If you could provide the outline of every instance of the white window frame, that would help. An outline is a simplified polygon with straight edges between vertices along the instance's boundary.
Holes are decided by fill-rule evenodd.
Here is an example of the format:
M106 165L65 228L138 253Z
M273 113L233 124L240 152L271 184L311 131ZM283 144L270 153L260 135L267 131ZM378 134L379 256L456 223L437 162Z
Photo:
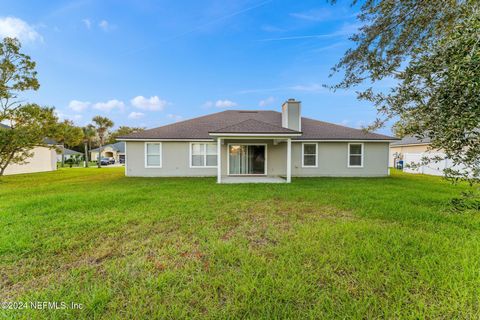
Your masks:
M217 144L214 142L190 142L189 145L189 167L193 169L194 169L201 168L199 169L208 168L217 168L218 164L218 151ZM194 166L192 162L193 152L193 145L195 144L199 144L203 145L203 149L204 165L202 166ZM217 157L217 165L213 166L207 166L207 145L210 145L215 146L215 149L217 153L215 154Z
M302 157L302 168L317 168L318 166L318 143L312 142L306 142L302 143L302 153L301 151ZM304 146L307 145L315 145L315 165L305 165L304 162L304 157L305 155L304 150ZM310 155L314 155L312 154L307 154Z
M161 142L145 142L144 145L144 152L145 164L145 168L162 168L162 166L163 160L162 162L163 154L163 147ZM147 154L148 147L146 147L150 144L160 145L159 146L159 151L160 161L158 166L154 166L148 165Z
M364 164L364 154L365 152L364 147L364 143L360 143L350 142L352 143L348 143L347 160L347 167L350 168L363 168ZM361 164L359 165L350 165L350 155L351 157L350 150L350 146L352 145L360 145L361 147Z

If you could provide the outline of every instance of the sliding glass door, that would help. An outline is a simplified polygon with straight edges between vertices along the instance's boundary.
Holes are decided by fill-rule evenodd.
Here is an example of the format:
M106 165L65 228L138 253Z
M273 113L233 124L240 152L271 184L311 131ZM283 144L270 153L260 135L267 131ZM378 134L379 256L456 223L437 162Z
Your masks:
M266 175L266 145L249 145L233 144L229 146L229 175Z

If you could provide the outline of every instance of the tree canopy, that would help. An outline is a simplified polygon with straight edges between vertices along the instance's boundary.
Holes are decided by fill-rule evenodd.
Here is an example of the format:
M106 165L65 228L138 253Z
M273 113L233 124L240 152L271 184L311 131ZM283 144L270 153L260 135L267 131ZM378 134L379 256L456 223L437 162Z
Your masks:
M31 103L23 104L18 97L19 93L29 90L38 90L39 86L35 69L35 62L31 58L20 51L21 45L18 40L6 37L0 44L0 123L7 125L0 128L0 177L4 173L7 166L13 163L20 164L26 163L32 155L32 149L38 146L53 147L46 138L54 136L58 119L55 115L53 108L44 107Z
M418 138L430 137L432 148L443 150L448 158L452 159L454 163L466 165L469 169L463 172L452 170L446 172L447 176L456 180L463 179L473 183L479 182L480 174L480 2L453 0L444 1L402 0L397 1L383 0L368 0L362 4L359 19L363 25L352 38L354 45L333 68L333 74L343 72L343 79L331 88L336 89L358 88L358 98L373 102L379 113L379 117L370 128L377 128L384 125L388 120L398 121L395 127L396 132L417 136ZM374 90L375 84L386 80L393 80L393 86L388 90Z

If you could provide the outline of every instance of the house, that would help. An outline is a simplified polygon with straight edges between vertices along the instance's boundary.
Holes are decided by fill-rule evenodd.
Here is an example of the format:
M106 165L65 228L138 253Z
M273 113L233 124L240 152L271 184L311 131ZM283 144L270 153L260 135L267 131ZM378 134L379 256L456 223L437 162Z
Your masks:
M398 141L392 142L390 145L389 166L396 167L397 163L403 159L403 155L408 153L409 154L417 154L426 153L430 144L430 138L426 137L421 139L414 136L406 136Z
M307 118L301 116L301 102L290 99L283 104L281 112L271 111L231 110L216 113L120 137L117 139L126 143L126 175L140 177L164 177L217 176L217 183L244 182L290 182L292 177L313 177L324 176L347 177L380 177L389 175L388 162L389 143L397 139L389 136L373 133Z
M118 143L110 144L106 145L102 147L102 154L100 158L109 158L113 157L117 163L124 163L125 161L125 143L123 142L116 142ZM95 148L97 149L92 149L90 152L90 159L93 161L98 161L99 152L100 148Z
M53 171L57 169L57 164L56 151L53 147L57 143L50 139L45 139L44 142L48 145L52 146L52 148L41 146L36 147L31 150L33 156L27 159L25 164L9 164L5 170L4 175L8 175L40 172ZM4 124L0 124L0 129L9 129L10 127Z
M78 152L74 150L68 149L64 149L64 159L67 160L71 158L73 156L81 156L84 154L79 152ZM62 160L62 154L61 149L59 153L57 153L57 162L61 162Z
M390 166L396 167L399 161L403 161L403 171L408 173L423 174L442 176L444 175L444 170L448 168L456 170L460 172L468 172L468 169L464 165L460 164L454 165L452 160L446 157L445 153L441 150L437 149L432 149L430 146L431 142L430 138L418 138L414 136L406 136L400 140L391 143L389 161Z

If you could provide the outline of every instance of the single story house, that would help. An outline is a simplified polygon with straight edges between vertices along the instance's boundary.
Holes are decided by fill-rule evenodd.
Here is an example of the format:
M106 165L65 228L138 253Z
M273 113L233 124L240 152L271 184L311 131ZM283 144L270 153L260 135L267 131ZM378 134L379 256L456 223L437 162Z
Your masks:
M390 147L389 166L396 167L398 161L404 160L404 154L420 154L425 153L429 151L428 149L430 144L430 138L426 137L421 139L414 136L406 136L399 140L391 143Z
M52 148L41 146L36 147L31 150L34 155L30 158L26 159L26 163L22 164L9 164L5 170L4 175L8 175L40 172L53 171L57 170L57 164L56 151L53 147L57 143L50 139L45 139L44 142L48 145L52 146ZM0 124L0 129L9 129L10 127L4 124Z
M106 145L102 147L102 153L100 158L114 158L117 163L124 163L125 159L125 143L123 142L116 142L118 143L110 144ZM98 161L100 147L95 149L90 150L90 159L93 161Z
M292 177L315 177L324 176L347 177L380 177L389 175L388 163L389 145L395 138L307 118L301 116L301 102L290 99L282 105L282 112L271 111L229 110L118 137L118 140L125 142L126 158L125 175L129 176L142 177L171 177L216 176L218 183L261 182L290 182Z
M64 149L64 156L65 160L67 160L71 158L73 156L82 156L83 154L83 153L75 151L75 150L68 149ZM62 161L62 154L61 149L59 153L57 153L57 161L60 162Z
M431 141L428 137L420 139L414 136L407 136L398 141L391 143L390 148L390 158L389 162L391 166L395 167L399 161L403 161L403 171L409 173L434 175L441 176L445 175L444 170L448 168L456 170L460 172L468 172L468 169L464 165L460 164L455 165L451 159L447 158L445 153L440 149L433 149L430 147Z

